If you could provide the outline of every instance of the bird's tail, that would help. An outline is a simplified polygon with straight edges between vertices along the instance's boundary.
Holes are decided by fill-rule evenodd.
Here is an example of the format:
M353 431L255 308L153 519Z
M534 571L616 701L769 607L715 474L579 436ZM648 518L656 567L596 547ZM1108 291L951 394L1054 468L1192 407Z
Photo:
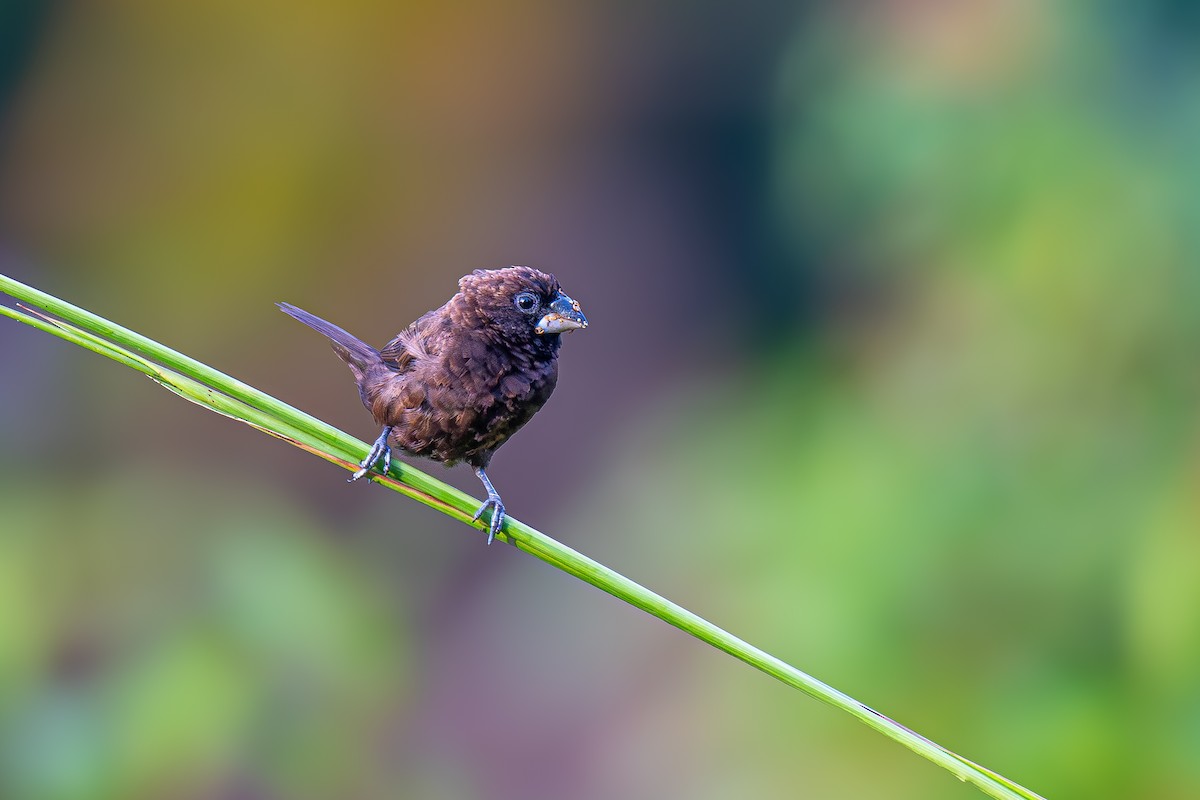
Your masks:
M280 302L277 306L285 313L322 334L331 340L334 351L352 370L356 379L361 385L363 377L367 374L371 367L383 364L379 351L337 326L327 321L288 303Z

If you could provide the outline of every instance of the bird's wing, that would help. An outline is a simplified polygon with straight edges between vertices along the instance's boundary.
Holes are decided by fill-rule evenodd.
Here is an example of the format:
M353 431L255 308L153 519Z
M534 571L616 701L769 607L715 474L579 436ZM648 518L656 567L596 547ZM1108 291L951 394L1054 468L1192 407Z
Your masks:
M380 351L380 357L394 372L408 372L416 361L429 358L431 351L431 338L429 334L432 327L427 319L429 315L425 315L400 333Z

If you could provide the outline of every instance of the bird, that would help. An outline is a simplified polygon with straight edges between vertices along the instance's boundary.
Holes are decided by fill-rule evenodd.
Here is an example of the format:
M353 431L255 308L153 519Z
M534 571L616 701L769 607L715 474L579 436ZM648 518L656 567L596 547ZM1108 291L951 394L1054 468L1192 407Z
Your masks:
M589 327L579 303L563 292L555 276L526 265L475 271L459 279L457 292L444 305L419 317L381 349L372 347L338 326L286 302L276 303L282 311L330 339L336 355L350 367L364 405L382 430L349 482L365 477L381 461L383 475L390 470L393 447L411 456L428 458L450 466L462 461L471 466L488 494L474 515L476 522L491 508L487 541L490 546L502 527L507 510L486 472L494 453L544 406L556 386L562 334Z

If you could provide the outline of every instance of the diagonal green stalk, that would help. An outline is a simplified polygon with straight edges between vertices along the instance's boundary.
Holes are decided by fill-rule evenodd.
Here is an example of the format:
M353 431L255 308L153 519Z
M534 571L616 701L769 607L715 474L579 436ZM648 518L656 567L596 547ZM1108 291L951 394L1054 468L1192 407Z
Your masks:
M0 314L62 338L142 372L180 396L284 440L352 471L370 448L365 443L246 384L141 335L62 300L0 274L0 291L49 314L33 309L17 310L0 305ZM783 682L845 712L997 799L1045 800L1041 796L933 742L802 671L736 637L699 616L509 516L500 535L521 550L644 611ZM406 464L395 462L388 476L375 474L371 479L480 529L484 524L470 522L478 501Z

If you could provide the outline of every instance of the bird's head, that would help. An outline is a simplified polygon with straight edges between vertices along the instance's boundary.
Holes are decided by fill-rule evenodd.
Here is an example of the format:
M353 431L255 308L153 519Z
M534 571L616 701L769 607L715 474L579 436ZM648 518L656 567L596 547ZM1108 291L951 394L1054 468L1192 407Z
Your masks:
M477 270L461 279L459 285L461 295L475 311L511 341L544 341L549 344L557 344L559 334L588 327L588 322L577 302L562 292L554 276L529 267L516 266L498 270Z

